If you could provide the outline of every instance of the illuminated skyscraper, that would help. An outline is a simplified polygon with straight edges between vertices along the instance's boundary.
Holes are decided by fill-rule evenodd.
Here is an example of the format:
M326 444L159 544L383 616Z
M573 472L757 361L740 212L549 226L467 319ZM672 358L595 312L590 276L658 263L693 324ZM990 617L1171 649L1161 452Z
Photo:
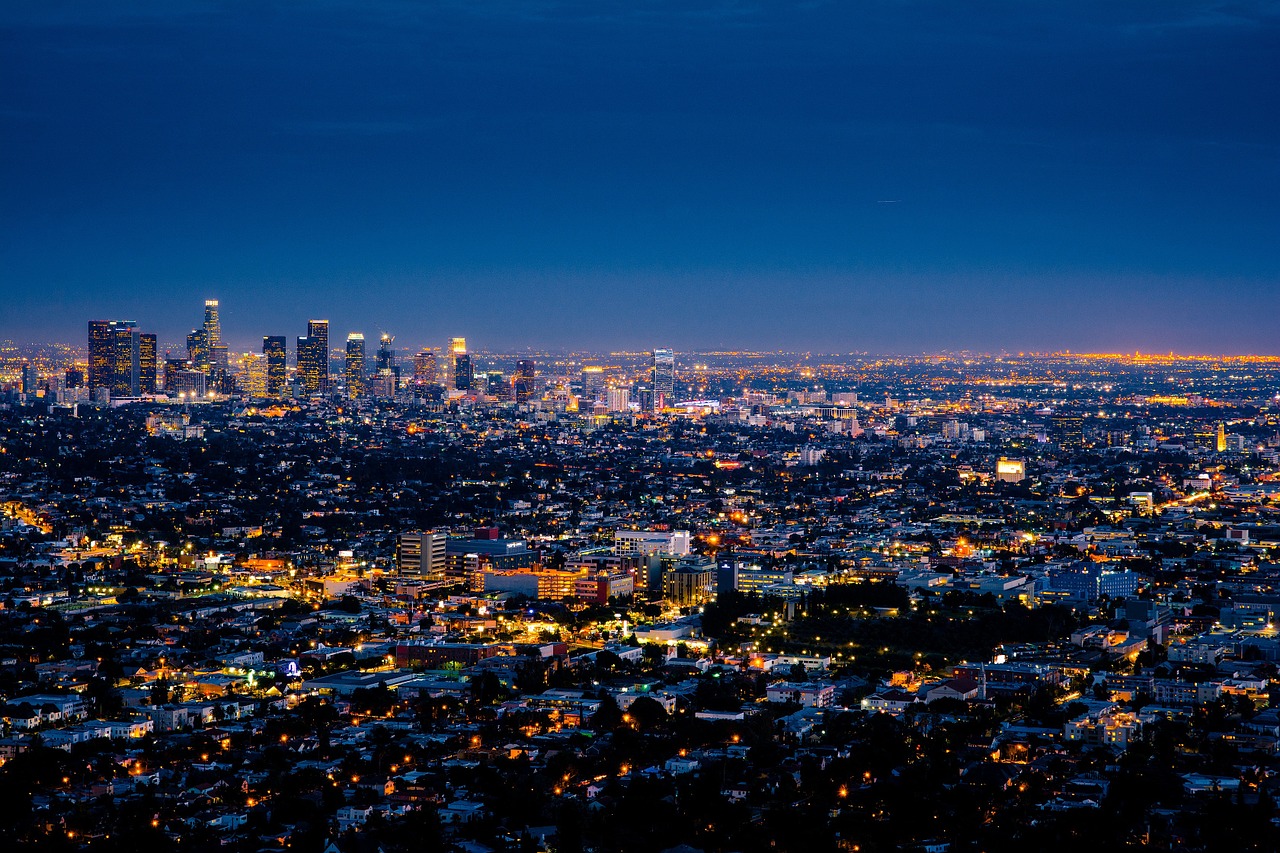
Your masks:
M186 338L188 357L193 369L208 373L211 365L210 352L208 342L208 333L204 328L190 331Z
M394 341L394 336L384 331L380 336L380 341L375 364L376 371L381 374L387 370L398 374L396 353L392 345Z
M466 356L467 351L465 338L461 337L450 338L447 350L446 365L447 376L446 381L449 388L454 389L458 388L457 366L459 357ZM467 366L469 371L471 362L467 358ZM469 372L466 381L469 388Z
M653 353L653 364L652 368L653 382L653 407L655 411L660 411L674 402L674 352L669 349L656 349Z
M219 313L219 300L205 300L203 328L206 336L206 341L210 349L222 345Z
M266 396L273 398L279 398L284 395L287 377L287 363L286 338L282 336L264 336L262 352L266 359Z
M140 391L140 334L130 325L116 327L115 333L114 362L111 389L112 397L137 397Z
M1227 449L1227 443L1225 429L1225 423L1220 422L1217 428L1215 447L1218 453L1224 453Z
M88 323L89 375L90 396L100 397L99 389L113 397L138 396L141 386L141 337L136 330L134 321L99 320Z
M454 367L454 386L456 390L465 391L473 390L473 370L471 356L464 353L455 355L453 359Z
M419 385L428 385L435 384L437 380L437 362L435 354L428 350L423 349L414 356L414 384Z
M25 395L35 394L38 379L35 368L28 359L23 359L21 366L20 378L21 386L20 384L21 393Z
M118 321L99 320L88 322L88 384L90 396L95 396L99 388L110 389L114 367L114 347L115 343L114 326Z
M267 359L265 355L247 352L240 355L237 360L237 366L239 370L240 386L249 397L260 399L266 397L266 377Z
M596 366L587 366L582 368L581 377L584 399L590 402L594 402L602 400L605 392L604 371L602 367Z
M141 394L155 394L157 390L157 336L153 334L141 334L139 338L139 389Z
M328 320L311 320L308 324L308 336L297 338L297 362L298 374L302 382L303 391L308 394L327 393L329 389L329 369Z
M536 384L536 364L533 360L525 359L517 362L514 384L514 395L517 403L525 403L534 395Z
M364 395L366 370L365 340L363 333L350 333L347 338L346 348L345 371L346 390L348 397L358 397Z

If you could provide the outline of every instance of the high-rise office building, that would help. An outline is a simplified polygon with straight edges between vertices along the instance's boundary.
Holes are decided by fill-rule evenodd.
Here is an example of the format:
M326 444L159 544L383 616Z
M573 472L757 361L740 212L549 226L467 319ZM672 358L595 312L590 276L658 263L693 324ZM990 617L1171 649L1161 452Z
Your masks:
M211 367L210 349L208 342L208 332L203 329L192 330L186 337L188 360L191 364L193 369L208 373Z
M399 534L397 545L397 568L401 575L422 577L431 580L443 580L446 569L446 551L447 535L441 532L411 532Z
M534 395L536 384L536 362L530 359L524 359L517 362L514 384L514 395L517 403L525 403Z
M455 354L453 358L454 370L454 389L461 391L470 391L473 387L473 368L470 354Z
M346 392L349 397L358 397L364 395L366 371L365 341L363 333L350 333L347 338L346 348L345 371Z
M222 345L218 300L205 300L203 328L206 336L207 345L211 348Z
M177 380L177 374L181 371L188 371L192 369L191 363L187 360L183 359L177 359L166 357L164 364L163 385L165 393L171 397L176 396Z
M457 389L457 359L467 354L466 340L462 337L455 337L450 339L445 356L446 386L451 389Z
M381 333L375 364L375 369L380 375L388 370L398 374L398 365L395 351L393 347L394 336L386 332Z
M1220 422L1217 428L1215 444L1216 453L1224 453L1227 449L1227 440L1225 428L1225 423Z
M414 355L414 383L421 386L435 384L437 380L437 362L435 354L425 349Z
M266 366L265 393L268 398L279 398L284 396L287 379L287 345L285 336L264 336L263 341L262 352L266 360Z
M653 407L655 411L660 411L674 402L674 352L669 349L655 349L653 353Z
M130 324L115 326L114 335L113 362L111 388L111 397L135 397L139 395L141 366L140 359L140 335Z
M153 334L141 334L139 338L139 389L142 394L157 394L157 336Z
M97 320L88 322L89 377L89 388L91 397L100 397L104 394L114 397L138 396L141 386L141 337L136 330L134 321Z
M114 356L115 340L114 327L119 321L96 320L88 322L88 386L91 397L96 395L98 389L111 389L115 360Z
M35 367L26 359L22 360L20 372L20 388L23 395L35 394L38 379L36 373Z
M581 379L584 399L590 402L595 402L603 399L605 391L604 371L602 367L596 366L587 366L582 368Z
M308 335L297 339L297 368L304 392L308 394L327 393L329 389L329 341L327 320L309 320L308 325Z
M260 399L267 396L267 356L246 351L237 358L241 389L252 398Z

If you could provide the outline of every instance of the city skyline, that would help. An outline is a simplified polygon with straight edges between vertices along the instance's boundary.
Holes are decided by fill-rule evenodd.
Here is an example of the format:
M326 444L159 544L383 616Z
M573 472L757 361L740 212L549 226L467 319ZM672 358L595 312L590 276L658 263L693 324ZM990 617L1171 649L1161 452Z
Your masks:
M405 340L434 340L457 329L511 347L640 348L659 336L676 349L734 347L899 353L957 349L1276 352L1278 192L1275 52L1280 20L1270 4L1043 4L956 10L939 3L859 9L823 3L792 10L707 2L553 7L335 4L286 12L186 3L77 10L50 6L0 10L3 74L18 83L0 95L5 148L0 338L78 340L80 317L136 316L168 340L187 330L190 303L217 295L231 347L251 349L256 335L290 333L316 311L348 330L393 330Z

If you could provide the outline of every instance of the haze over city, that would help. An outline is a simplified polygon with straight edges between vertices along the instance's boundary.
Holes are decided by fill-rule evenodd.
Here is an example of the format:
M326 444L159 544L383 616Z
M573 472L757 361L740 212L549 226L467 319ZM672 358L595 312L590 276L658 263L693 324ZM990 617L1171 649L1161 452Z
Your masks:
M133 317L168 341L191 330L190 305L220 298L229 346L254 349L264 334L296 335L309 317L329 317L336 332L389 330L414 347L465 333L480 348L771 348L892 353L948 350L1276 352L1278 192L1279 17L1272 3L755 4L699 1L650 3L329 3L286 6L234 3L7 4L0 11L0 183L0 338L81 342L89 316Z

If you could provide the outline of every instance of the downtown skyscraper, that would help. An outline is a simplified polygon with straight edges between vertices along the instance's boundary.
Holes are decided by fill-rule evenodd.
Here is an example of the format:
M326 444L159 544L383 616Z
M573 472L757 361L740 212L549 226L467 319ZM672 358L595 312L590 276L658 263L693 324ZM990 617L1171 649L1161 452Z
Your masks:
M653 378L653 409L660 412L674 402L674 387L675 363L674 352L669 349L654 349L653 354L652 374Z
M110 397L125 397L138 396L142 391L142 342L134 321L94 320L88 322L89 388L91 397L99 398L105 394ZM154 335L151 339L151 370L154 377Z
M330 386L329 365L329 322L325 320L309 320L307 336L298 338L296 351L298 376L302 384L302 389L305 394L327 394Z
M365 340L363 333L348 333L346 344L344 376L347 396L353 398L363 396L365 391L366 373L366 363Z
M278 399L284 396L287 383L287 345L285 336L264 336L263 340L262 353L266 360L265 392L267 397Z

